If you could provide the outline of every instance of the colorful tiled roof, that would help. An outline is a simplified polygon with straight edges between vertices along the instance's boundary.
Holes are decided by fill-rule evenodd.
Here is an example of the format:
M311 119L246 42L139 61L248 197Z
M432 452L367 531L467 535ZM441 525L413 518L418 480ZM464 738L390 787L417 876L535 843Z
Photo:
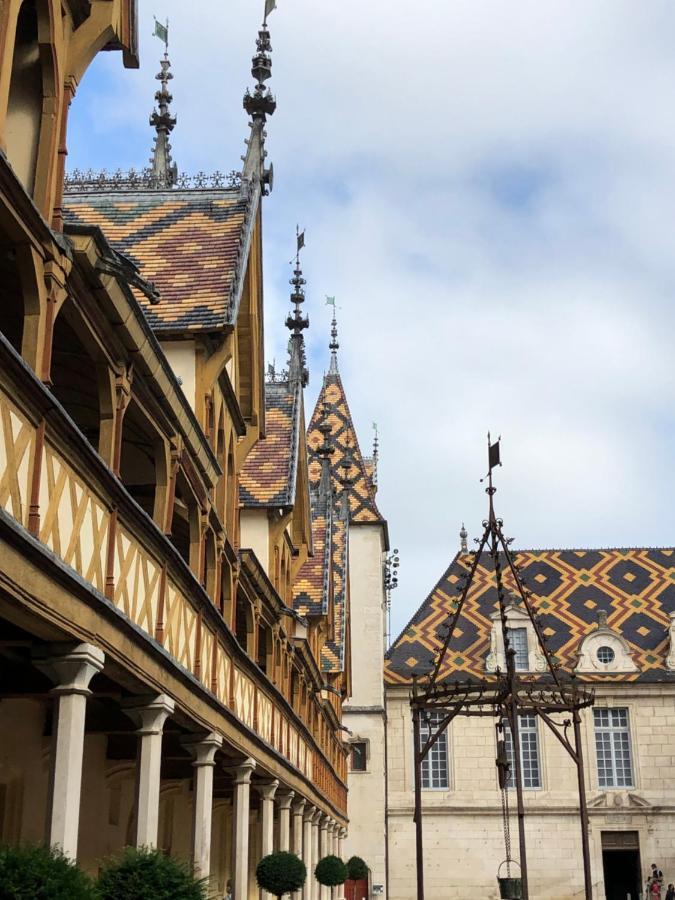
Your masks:
M293 608L302 616L318 616L327 614L330 588L333 518L333 512L330 506L317 508L314 504L312 511L312 523L313 555L309 557L300 570L294 584Z
M310 485L317 486L320 479L321 466L316 450L322 444L323 438L318 428L322 418L322 410L324 403L328 406L328 421L332 427L332 438L335 448L331 461L332 465L333 481L336 489L339 483L340 465L349 447L356 471L352 470L350 474L354 481L350 498L351 522L356 523L381 522L382 518L376 504L371 481L362 455L340 375L330 373L324 377L324 383L316 404L308 430L307 441L310 461L309 470Z
M336 507L336 502L331 500L327 502L315 492L313 497L312 518L312 529L314 554L308 558L300 570L294 586L294 598L293 605L296 612L305 617L328 616L332 603L332 631L322 650L321 667L324 672L341 672L344 667L348 594L348 529L345 517Z
M294 505L300 431L302 416L302 391L299 383L293 387L285 383L266 383L265 388L266 416L266 436L257 443L249 454L242 470L240 480L240 502L245 507L285 507Z
M158 332L178 332L219 329L231 319L239 275L243 267L253 205L237 190L182 190L68 194L66 198L66 222L99 226L115 250L132 259L146 280L153 282L160 295L160 303L151 306L140 291L137 296L153 329Z
M346 636L346 628L348 601L347 590L348 554L348 528L344 517L338 516L333 523L332 535L333 539L332 569L333 625L332 635L323 646L321 656L321 667L324 672L336 673L343 671Z
M549 640L547 645L566 670L573 668L581 639L596 629L600 610L607 612L607 625L622 635L628 643L638 671L627 675L579 675L588 679L656 681L675 680L675 673L667 669L669 613L675 610L675 549L647 549L550 550L514 552L529 590L533 592L532 602ZM452 600L457 599L460 576L470 568L471 556L457 556L388 652L385 661L385 680L391 684L407 684L414 675L429 671L434 650L442 644L441 627L447 618ZM490 643L491 617L497 608L495 577L490 558L484 554L478 567L452 642L444 661L440 677L446 679L486 678L485 665ZM504 576L506 586L512 590L515 586L508 572Z

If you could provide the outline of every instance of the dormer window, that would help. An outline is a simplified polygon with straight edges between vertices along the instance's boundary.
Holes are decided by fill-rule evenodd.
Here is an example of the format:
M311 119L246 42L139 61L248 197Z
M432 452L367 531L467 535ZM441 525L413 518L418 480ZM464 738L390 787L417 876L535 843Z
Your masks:
M517 628L507 628L507 635L508 641L511 650L515 651L515 655L514 659L516 671L529 671L528 658L528 648L527 629L523 627Z
M532 623L518 596L511 594L507 599L505 611L509 646L515 653L514 663L516 671L532 673L546 671L546 661L540 646ZM506 671L506 659L500 611L496 609L491 618L492 626L490 640L490 649L486 661L486 672L494 672L499 668L502 672Z
M638 668L632 658L630 646L620 633L608 625L607 612L603 610L598 610L598 626L586 636L580 643L575 671L582 672L611 674L637 672Z

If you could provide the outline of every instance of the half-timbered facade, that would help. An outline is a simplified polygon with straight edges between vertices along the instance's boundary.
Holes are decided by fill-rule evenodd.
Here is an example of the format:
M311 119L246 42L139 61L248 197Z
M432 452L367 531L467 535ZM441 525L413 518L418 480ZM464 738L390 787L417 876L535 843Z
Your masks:
M259 857L275 848L294 850L312 868L317 856L339 850L347 827L347 745L343 739L342 704L350 690L349 585L349 520L358 487L348 460L341 470L340 496L311 483L302 395L307 379L298 310L304 281L294 285L295 313L287 378L264 382L261 220L270 177L265 164L265 121L276 105L265 83L271 72L269 32L262 27L252 71L257 83L244 101L252 129L242 172L228 177L183 179L170 156L169 59L162 60L153 122L156 136L151 168L117 177L75 175L64 182L68 108L85 67L99 49L121 49L127 65L136 65L134 2L6 0L0 10L0 574L0 842L48 840L88 869L126 844L157 846L186 857L224 893L228 880L238 900L257 893L252 873ZM326 419L325 439L330 448L333 428ZM304 896L318 896L310 878Z

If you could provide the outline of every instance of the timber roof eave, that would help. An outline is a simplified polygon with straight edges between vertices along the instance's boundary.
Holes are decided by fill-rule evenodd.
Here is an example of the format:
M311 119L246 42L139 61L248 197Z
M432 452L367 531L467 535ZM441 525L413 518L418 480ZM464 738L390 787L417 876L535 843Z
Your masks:
M226 370L224 368L218 377L218 382L232 420L235 431L238 437L244 437L246 433L246 423L242 414L236 394L230 378Z
M247 265L240 266L233 274L233 282L230 294L230 301L227 312L226 323L233 326L236 324L241 302L250 253L253 235L260 210L261 190L259 181L254 179L251 183L243 181L240 191L242 195L248 194L248 205L243 232L241 258L247 261Z
M249 548L242 548L239 552L243 572L247 575L262 597L277 617L291 612L279 595L263 568L254 551Z
M213 452L175 375L168 362L159 342L125 279L120 275L112 275L120 290L120 294L126 306L127 315L114 327L125 330L130 347L130 355L137 353L145 364L146 374L157 386L156 396L162 400L175 428L181 435L197 463L202 475L213 485L222 472ZM93 282L104 291L117 315L121 314L114 300L105 289L96 262L114 259L119 256L113 249L98 226L75 226L67 225L65 230L73 246L74 254L74 263L89 283Z

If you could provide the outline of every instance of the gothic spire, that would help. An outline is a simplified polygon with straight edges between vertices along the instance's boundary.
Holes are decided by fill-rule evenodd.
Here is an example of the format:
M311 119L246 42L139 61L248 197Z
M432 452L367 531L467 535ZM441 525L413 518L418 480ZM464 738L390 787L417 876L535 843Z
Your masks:
M173 98L168 89L168 82L174 77L170 71L171 65L168 56L168 19L166 25L156 22L155 29L155 34L163 40L165 45L164 55L160 62L161 70L156 76L156 80L160 81L160 87L155 94L156 105L150 117L150 125L154 127L156 132L150 163L150 176L161 186L170 187L176 183L178 174L176 165L171 158L171 145L169 141L169 136L176 123L176 117L172 116L169 107Z
M331 352L331 357L329 370L329 374L336 375L338 372L337 351L339 348L337 324L334 303L333 305L333 315L331 323L331 340L329 344L329 348Z
M294 383L300 382L303 388L307 386L309 378L306 362L306 356L303 332L309 325L309 318L302 315L301 306L305 299L304 287L306 283L300 265L300 250L304 245L304 231L300 232L296 227L296 235L297 247L293 277L290 281L292 288L290 299L295 309L288 315L285 323L291 334L289 341L289 363L288 368L289 382Z
M267 154L264 146L266 137L265 126L268 115L272 115L276 108L276 100L265 83L271 77L272 67L270 34L267 24L268 4L266 4L265 18L259 31L256 43L257 51L252 60L251 74L257 82L252 93L247 88L243 100L244 108L251 118L249 125L251 130L250 136L247 142L248 148L244 158L243 179L247 181L255 178L261 182L265 194L272 189L273 169L264 167Z

